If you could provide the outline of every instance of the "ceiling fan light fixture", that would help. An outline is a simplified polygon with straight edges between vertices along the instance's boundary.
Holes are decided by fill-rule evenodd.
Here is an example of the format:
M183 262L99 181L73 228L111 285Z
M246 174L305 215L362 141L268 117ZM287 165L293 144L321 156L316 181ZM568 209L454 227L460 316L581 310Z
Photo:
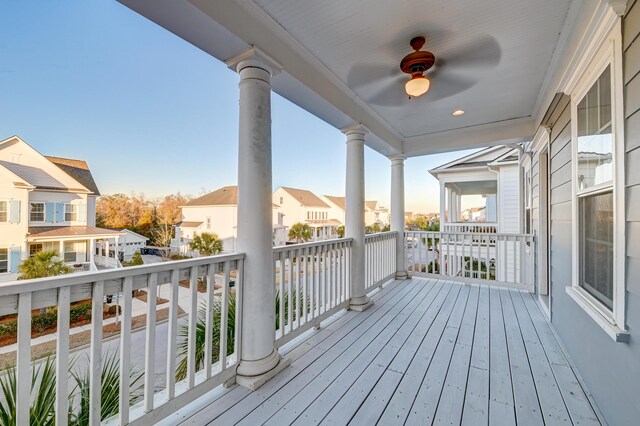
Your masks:
M454 116L460 116L464 114L465 112L465 111L461 109L457 109L452 112L453 117Z
M418 97L422 95L428 91L430 86L430 82L421 72L413 74L411 79L405 85L405 90L407 94L411 97Z

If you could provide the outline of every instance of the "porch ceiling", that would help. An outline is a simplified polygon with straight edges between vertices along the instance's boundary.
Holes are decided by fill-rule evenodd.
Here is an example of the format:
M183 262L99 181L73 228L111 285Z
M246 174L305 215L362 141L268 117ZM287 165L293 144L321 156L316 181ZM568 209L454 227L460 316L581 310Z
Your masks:
M460 0L407 0L399 3L380 0L235 0L118 0L124 4L224 62L255 46L279 63L284 70L273 78L274 91L340 129L360 122L371 131L366 143L386 156L401 152L414 155L525 140L533 136L534 120L553 64L554 52L562 47L562 36L580 4L577 0L498 0L475 2ZM407 76L398 71L399 60L410 51L408 41L415 35L426 35L426 49L432 51L437 57L431 91L419 98L409 100L402 93ZM450 96L442 90L449 79L462 79L461 91ZM494 55L496 62L483 66L478 63L478 45L485 46L480 55ZM450 112L459 108L466 110L463 116L453 117Z
M492 194L497 194L497 180L488 180L486 181L458 182L450 184L460 195Z

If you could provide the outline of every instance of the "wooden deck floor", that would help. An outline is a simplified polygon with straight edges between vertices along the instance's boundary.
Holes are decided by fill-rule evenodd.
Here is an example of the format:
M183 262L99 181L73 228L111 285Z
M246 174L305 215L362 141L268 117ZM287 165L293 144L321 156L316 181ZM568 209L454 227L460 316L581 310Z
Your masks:
M392 282L374 296L375 304L363 313L346 312L329 320L321 329L289 350L286 355L292 360L291 366L255 392L236 386L225 390L201 404L200 411L184 420L184 424L252 425L323 424L328 425L419 424L474 425L601 424L555 337L532 297L523 291L423 279Z

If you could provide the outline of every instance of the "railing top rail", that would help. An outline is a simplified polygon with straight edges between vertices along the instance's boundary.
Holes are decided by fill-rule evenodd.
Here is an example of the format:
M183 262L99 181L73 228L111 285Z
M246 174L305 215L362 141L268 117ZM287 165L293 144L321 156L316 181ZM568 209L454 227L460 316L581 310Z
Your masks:
M285 252L290 250L294 250L313 247L318 247L332 245L338 243L349 243L349 244L353 242L353 238L336 238L338 239L333 239L303 243L286 245L282 246L277 246L273 248L273 252L276 253Z
M444 222L444 226L453 225L460 225L479 226L483 226L487 225L489 226L493 226L498 224L498 222L492 222L486 221L488 222Z
M365 240L367 239L371 239L383 237L389 237L397 235L397 231L384 231L386 232L382 232L370 234L366 234L365 236Z
M243 259L245 258L245 253L231 253L225 254L172 261L122 268L97 271L78 272L76 273L44 278L0 283L0 296L6 296L48 289L85 284L95 282L122 279L126 277L144 275L152 273L166 272L176 269L181 269Z
M484 233L462 232L436 231L426 231L418 230L420 231L405 230L405 234L411 234L413 233L418 234L441 235L465 235L488 236L511 237L534 237L534 234L507 233Z

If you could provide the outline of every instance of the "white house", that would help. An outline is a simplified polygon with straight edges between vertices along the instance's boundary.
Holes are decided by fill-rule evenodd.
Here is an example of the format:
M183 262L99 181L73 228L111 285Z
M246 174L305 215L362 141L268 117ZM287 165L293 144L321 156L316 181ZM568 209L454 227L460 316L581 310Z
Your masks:
M280 207L283 218L283 224L289 227L297 223L303 223L309 225L313 230L313 239L317 240L333 238L337 238L337 227L343 224L340 220L331 217L332 213L335 209L312 192L308 190L286 187L280 187L273 194L273 203Z
M97 265L118 266L114 259L96 256L96 241L105 241L104 245L116 243L123 233L117 231L95 227L95 208L98 189L86 162L79 160L45 156L41 154L16 135L0 142L0 279L9 280L16 278L19 263L40 250L55 250L69 264L78 270L94 270Z
M193 255L189 244L197 234L208 233L216 233L223 243L223 251L232 252L236 250L237 208L237 186L226 186L190 201L181 207L182 211L182 221L176 225L175 236L171 244L172 251ZM274 204L272 217L273 221L273 245L284 245L287 240L287 228L283 223L280 207Z
M149 239L146 237L130 230L122 228L112 228L113 230L121 232L121 235L118 242L118 249L121 260L129 261L134 253L146 246ZM102 242L97 242L98 251L103 248L105 244Z

